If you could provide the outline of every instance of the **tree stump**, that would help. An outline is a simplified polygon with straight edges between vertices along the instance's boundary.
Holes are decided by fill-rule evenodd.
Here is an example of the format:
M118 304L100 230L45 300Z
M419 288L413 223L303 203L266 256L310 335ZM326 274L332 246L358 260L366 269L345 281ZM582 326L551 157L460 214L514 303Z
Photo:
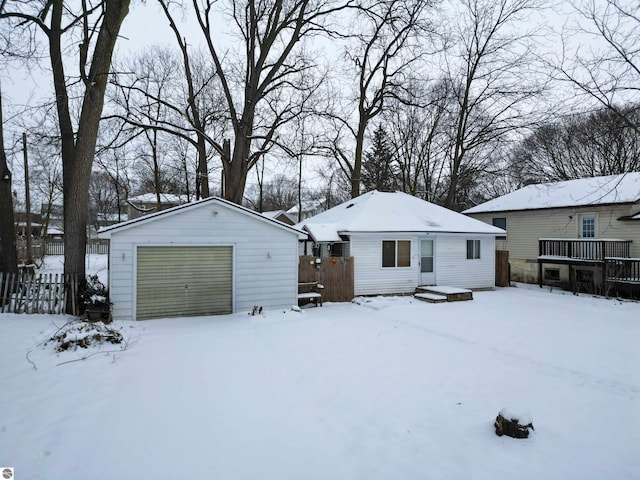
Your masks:
M532 423L520 424L518 418L507 418L512 416L504 416L502 410L498 415L494 424L496 435L500 436L505 435L515 438L528 438L529 434L529 429L535 430Z

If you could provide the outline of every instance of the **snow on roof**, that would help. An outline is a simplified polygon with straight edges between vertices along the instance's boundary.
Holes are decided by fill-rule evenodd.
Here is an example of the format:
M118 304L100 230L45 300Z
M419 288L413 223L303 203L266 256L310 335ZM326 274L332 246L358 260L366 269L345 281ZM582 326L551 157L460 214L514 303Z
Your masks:
M284 223L267 217L259 213L225 199L218 197L209 197L200 200L182 204L171 208L146 215L105 227L99 229L98 234L100 238L109 238L113 232L117 232L134 227L138 225L143 225L155 221L158 217L162 217L166 218L178 214L183 211L197 208L210 203L216 203L244 214L262 219L262 221L274 224L297 233L299 238L303 240L307 236L306 232Z
M640 213L637 214L631 217L632 220L640 220Z
M439 232L462 233L478 233L504 235L505 231L461 214L401 192L380 192L374 190L303 221L295 226L299 228L305 228L313 237L315 241L341 241L338 233L369 232Z
M475 213L526 210L591 205L625 203L632 203L640 200L640 171L618 175L595 177L573 180L530 185L510 193L463 211L464 214Z
M179 204L186 203L186 196L180 195L160 193L161 203L170 204ZM139 203L156 203L157 198L155 193L147 193L128 198L128 202Z
M307 212L312 211L322 206L326 199L319 199L317 200L306 200L301 202L302 206L302 212ZM285 212L292 215L299 213L298 206L297 204L292 207Z

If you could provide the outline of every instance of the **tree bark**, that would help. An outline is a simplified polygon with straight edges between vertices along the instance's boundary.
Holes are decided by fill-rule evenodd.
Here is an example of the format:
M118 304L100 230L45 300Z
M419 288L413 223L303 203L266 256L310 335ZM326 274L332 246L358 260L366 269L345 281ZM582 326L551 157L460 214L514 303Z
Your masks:
M0 273L15 273L18 269L17 265L18 263L16 243L15 220L13 206L12 186L11 182L12 178L11 172L8 167L6 155L4 147L3 134L2 97L0 92Z
M62 29L61 25L64 6L64 0L53 0L52 5L52 17L49 35L50 53L62 143L64 211L65 274L77 275L80 282L84 282L86 277L85 260L88 213L90 175L95 153L98 131L112 56L121 25L128 12L130 0L104 0L104 18L99 30L87 76L84 80L85 88L77 133L74 130L69 111L67 86L63 63L63 54L61 44ZM79 65L84 71L85 65Z

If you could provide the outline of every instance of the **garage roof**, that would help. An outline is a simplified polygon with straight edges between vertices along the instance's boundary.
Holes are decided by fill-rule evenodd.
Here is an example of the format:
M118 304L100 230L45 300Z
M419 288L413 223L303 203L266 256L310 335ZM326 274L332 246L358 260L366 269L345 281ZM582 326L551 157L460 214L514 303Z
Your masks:
M160 217L164 218L180 214L185 211L202 207L211 204L215 204L238 212L249 216L263 222L269 223L298 234L299 238L307 238L307 233L272 218L269 218L259 213L236 204L228 200L218 197L210 197L197 201L188 203L140 217L124 222L101 228L98 232L99 238L110 238L111 234L155 221Z

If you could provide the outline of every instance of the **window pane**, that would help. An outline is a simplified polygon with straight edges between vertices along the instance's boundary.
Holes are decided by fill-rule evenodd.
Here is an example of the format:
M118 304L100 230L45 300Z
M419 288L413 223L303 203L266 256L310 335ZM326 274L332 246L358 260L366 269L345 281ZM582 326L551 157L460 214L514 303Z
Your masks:
M395 267L395 241L382 241L382 267Z
M422 240L421 243L421 256L425 257L429 257L433 256L433 241L431 240Z
M507 226L506 227L507 221L506 217L496 217L498 218L493 218L492 221L493 226L506 230Z
M467 259L479 259L480 257L480 240L467 240Z
M397 267L410 267L411 247L411 241L398 241L397 244L398 249L397 262Z
M434 272L433 271L433 257L421 257L421 272L428 273Z

